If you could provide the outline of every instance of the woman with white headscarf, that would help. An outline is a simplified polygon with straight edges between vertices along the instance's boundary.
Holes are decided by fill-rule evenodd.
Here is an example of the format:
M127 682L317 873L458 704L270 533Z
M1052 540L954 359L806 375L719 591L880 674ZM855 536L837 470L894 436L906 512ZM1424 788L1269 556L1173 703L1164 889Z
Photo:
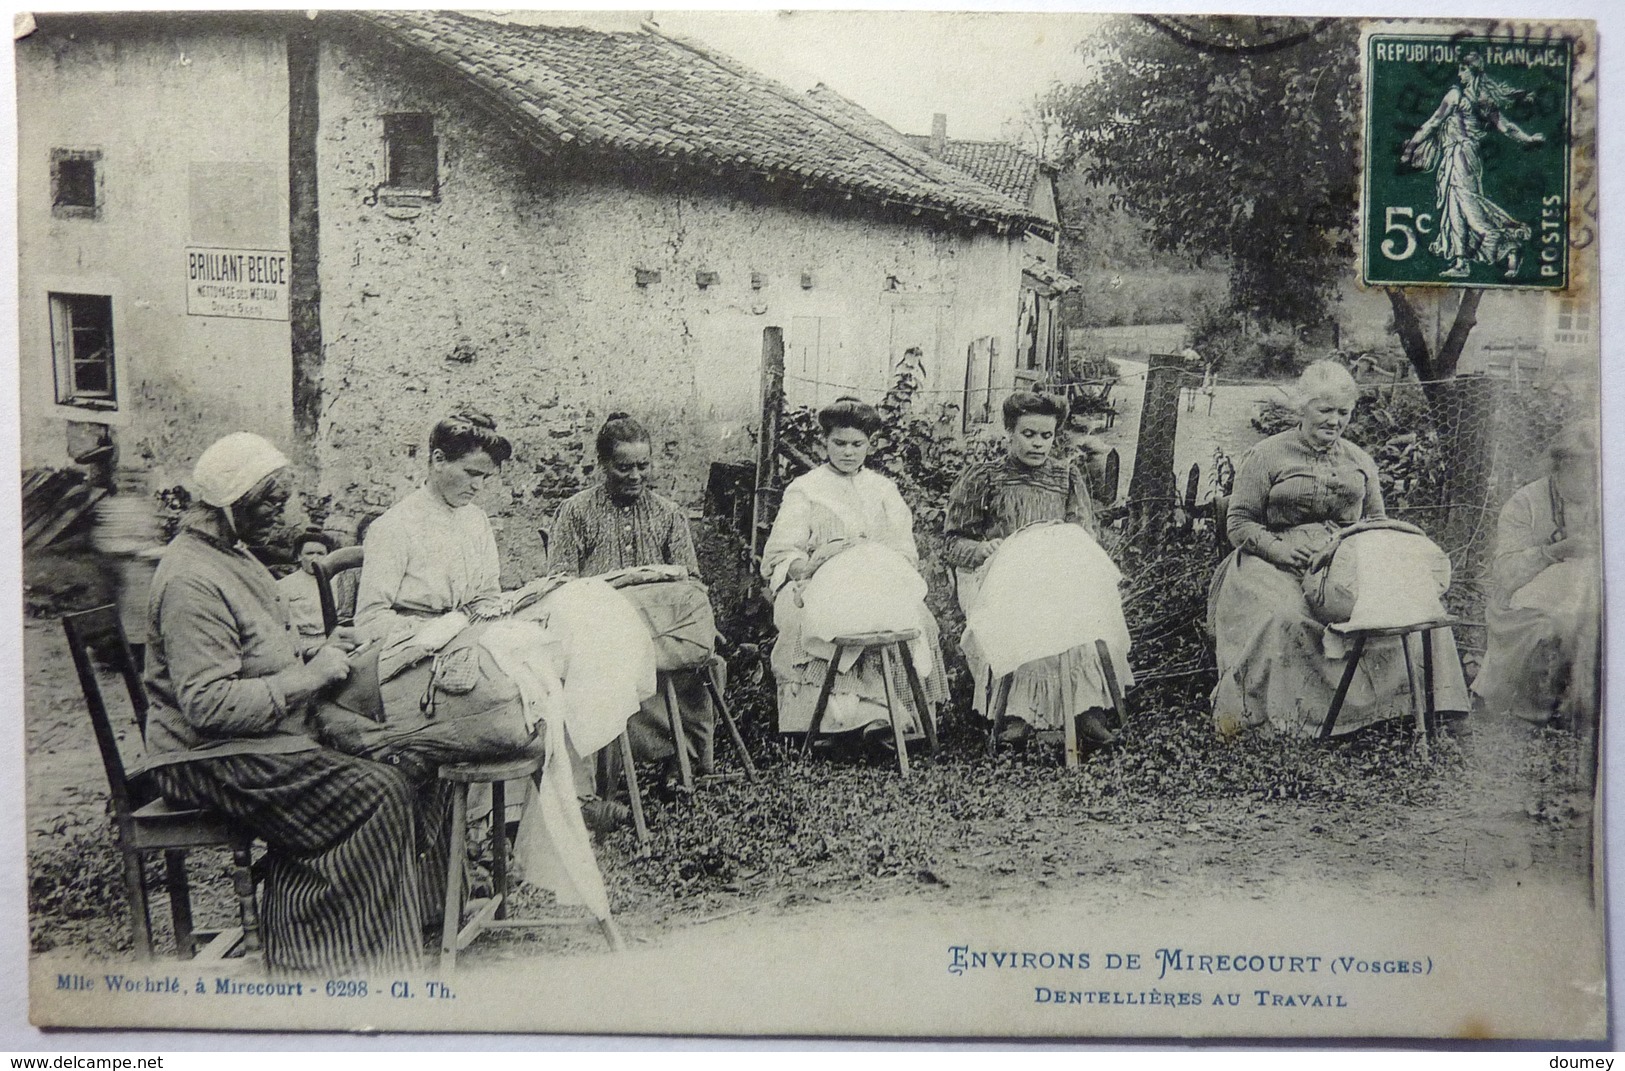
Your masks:
M416 968L422 948L412 791L398 770L321 747L307 732L307 717L322 695L347 677L352 634L343 630L303 661L273 578L246 547L271 535L291 494L292 480L282 453L260 436L237 432L216 442L198 459L192 482L198 499L157 567L148 607L149 641L145 680L152 704L145 730L146 756L143 769L172 803L214 809L267 843L263 920L266 962L275 972L341 975L357 970L400 971Z

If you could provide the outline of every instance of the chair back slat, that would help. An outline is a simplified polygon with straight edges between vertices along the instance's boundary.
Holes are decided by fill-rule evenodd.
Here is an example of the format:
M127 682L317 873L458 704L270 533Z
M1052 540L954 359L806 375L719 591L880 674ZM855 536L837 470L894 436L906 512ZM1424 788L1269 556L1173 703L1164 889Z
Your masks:
M118 742L97 676L92 653L97 652L117 669L124 680L138 729L143 732L149 701L123 630L118 607L112 604L63 616L63 626L102 758L117 817L121 823L127 822L132 808L132 794Z
M331 634L339 624L338 608L333 588L334 579L342 573L363 567L364 549L358 545L338 549L315 561L313 571L317 582L318 594L325 633Z

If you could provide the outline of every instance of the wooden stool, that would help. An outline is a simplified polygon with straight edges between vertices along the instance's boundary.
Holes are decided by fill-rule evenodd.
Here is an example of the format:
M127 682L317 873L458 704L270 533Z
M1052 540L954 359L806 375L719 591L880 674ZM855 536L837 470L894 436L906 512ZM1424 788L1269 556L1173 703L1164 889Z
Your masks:
M1332 734L1368 639L1398 636L1406 664L1407 685L1419 748L1423 756L1427 757L1429 734L1436 729L1437 716L1434 697L1433 634L1436 630L1453 626L1458 620L1452 616L1414 625L1375 629L1351 630L1340 634L1353 638L1353 645L1330 707L1318 735L1320 739L1328 739ZM1423 654L1420 687L1408 640L1412 634L1421 634Z
M455 970L456 955L486 930L585 924L585 919L508 919L509 880L506 835L501 817L505 812L505 781L521 777L536 777L542 762L539 757L506 762L444 764L439 769L439 778L454 785L440 966L445 971ZM465 870L468 852L468 805L469 785L486 782L491 787L493 824L492 851L492 893L490 898L463 903ZM596 920L612 950L624 951L624 943L613 919ZM468 922L461 922L465 906L471 912Z
M1095 647L1109 695L1113 703L1120 729L1127 729L1126 705L1115 671L1108 646L1102 638L1095 641ZM998 740L1006 712L1015 674L1011 672L1001 678L991 706L992 726L989 734L988 751L990 757L996 752ZM1065 742L1065 766L1078 767L1080 759L1075 714L1063 717Z
M736 722L724 699L717 681L715 663L708 661L678 672L695 672L701 676L708 694L728 733L744 765L744 778L754 781L759 774L749 755ZM671 671L661 671L658 676L674 747L678 760L681 780L685 790L692 791L696 781L689 758ZM738 775L722 774L710 774L700 778L709 782L727 780ZM635 792L635 780L628 783Z
M662 697L677 756L682 786L691 793L698 782L713 783L741 777L754 781L759 774L749 754L737 724L726 703L716 677L715 664L708 662L682 671L659 671L657 688ZM694 775L688 753L672 676L673 672L693 672L699 674L744 766L743 774L734 773ZM647 842L648 834L629 734L623 730L619 742L623 775L636 834L640 842ZM601 751L598 775L600 797L610 799L609 786L613 779L608 761L609 752Z
M916 628L836 637L832 642L835 648L817 698L810 726L804 739L802 751L804 756L810 752L812 742L818 735L838 671L841 656L846 650L879 648L881 655L881 673L888 715L890 721L901 776L907 777L910 769L902 725L893 691L892 668L894 661L901 661L913 701L925 733L929 751L934 756L937 749L937 737L933 711L928 707L921 682L904 645L917 639L921 633Z

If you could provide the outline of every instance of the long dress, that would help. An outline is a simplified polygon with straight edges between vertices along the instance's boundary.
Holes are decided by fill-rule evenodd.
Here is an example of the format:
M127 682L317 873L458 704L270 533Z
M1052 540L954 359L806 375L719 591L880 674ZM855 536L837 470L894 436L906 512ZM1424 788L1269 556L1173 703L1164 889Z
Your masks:
M1375 463L1361 448L1340 439L1326 448L1307 440L1299 429L1291 429L1259 442L1241 459L1228 510L1227 533L1236 550L1219 565L1210 588L1209 626L1215 637L1218 680L1213 699L1215 726L1225 735L1265 724L1282 733L1311 737L1319 732L1345 667L1344 657L1329 657L1323 642L1326 629L1310 612L1301 587L1302 571L1279 567L1262 556L1265 548L1301 546L1313 552L1327 546L1336 531L1360 519L1386 516ZM1386 719L1409 716L1411 710L1404 653L1399 637L1369 641L1333 731L1342 735ZM1468 711L1469 701L1454 638L1447 628L1428 633L1433 643L1435 710ZM1408 637L1417 666L1421 664L1421 638Z
M267 965L276 973L310 973L336 977L360 971L412 971L419 965L423 904L410 891L419 879L413 851L415 824L409 785L397 769L320 747L305 729L311 702L293 708L272 679L298 662L289 620L272 577L210 511L196 510L166 551L155 575L149 600L145 681L152 704L145 730L145 770L166 798L179 805L215 808L266 842L262 920Z
M919 561L911 511L890 479L864 468L849 477L825 464L795 479L786 489L773 529L764 547L762 572L774 594L775 623L778 633L770 661L778 689L779 730L785 733L807 730L833 647L802 636L801 582L789 580L789 568L796 562L809 560L823 548L838 540L876 540L913 562ZM837 674L820 731L832 733L854 730L887 718L880 651L870 650L849 668ZM932 670L921 678L927 702L934 704L948 697L936 622L921 606L922 639L930 645ZM892 680L894 694L909 713L909 730L921 727L905 678Z
M1506 260L1530 238L1531 229L1484 196L1480 145L1489 128L1501 125L1493 95L1476 85L1470 90L1458 85L1450 88L1434 112L1412 139L1416 147L1410 159L1427 169L1435 169L1436 183L1437 232L1429 252L1453 263L1463 259L1493 264Z
M1599 562L1594 559L1576 559L1558 563L1546 552L1552 544L1572 534L1595 534L1596 516L1577 517L1557 493L1550 478L1543 478L1516 491L1500 512L1492 574L1495 586L1487 611L1488 641L1484 663L1472 687L1491 710L1507 712L1534 723L1547 723L1556 708L1584 716L1595 715L1600 621Z
M649 491L626 503L617 503L602 485L580 492L561 505L552 530L549 551L549 572L588 577L639 566L680 565L698 578L700 570L687 518L674 503ZM713 769L715 714L702 677L698 671L673 673L672 682L687 743L697 773L709 773ZM674 754L663 697L659 692L647 698L626 727L636 756L641 761L663 759ZM715 658L719 678L726 664Z
M1027 525L1055 521L1077 524L1094 536L1098 534L1085 478L1075 465L1053 456L1041 467L1027 466L1008 456L967 469L951 489L945 517L945 532L950 542L944 559L956 570L958 600L965 611L974 605L981 577L981 543L1006 537ZM1025 664L1015 671L1005 713L1044 731L1063 728L1065 716L1112 706L1096 651L1081 647ZM996 684L981 651L971 642L964 647L973 682L973 709L988 718ZM1126 688L1133 679L1119 681Z
M484 511L472 504L453 509L424 485L390 508L369 527L364 542L364 559L357 591L355 627L363 636L387 642L420 626L427 619L468 606L478 599L500 593L500 566L494 535ZM450 798L449 783L433 779L418 787L419 844L426 915L433 918L443 889ZM516 819L522 810L528 780L514 780L507 784L508 820ZM489 786L478 785L470 792L470 817L482 818L491 812Z

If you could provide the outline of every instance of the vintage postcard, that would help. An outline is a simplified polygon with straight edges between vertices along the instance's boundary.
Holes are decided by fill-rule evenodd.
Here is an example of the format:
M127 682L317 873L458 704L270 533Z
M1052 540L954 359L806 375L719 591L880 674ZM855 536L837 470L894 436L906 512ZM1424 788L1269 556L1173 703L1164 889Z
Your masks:
M322 10L19 13L14 20L29 1020L54 1027L945 1037L1606 1039L1597 48L1593 22L1065 13Z

